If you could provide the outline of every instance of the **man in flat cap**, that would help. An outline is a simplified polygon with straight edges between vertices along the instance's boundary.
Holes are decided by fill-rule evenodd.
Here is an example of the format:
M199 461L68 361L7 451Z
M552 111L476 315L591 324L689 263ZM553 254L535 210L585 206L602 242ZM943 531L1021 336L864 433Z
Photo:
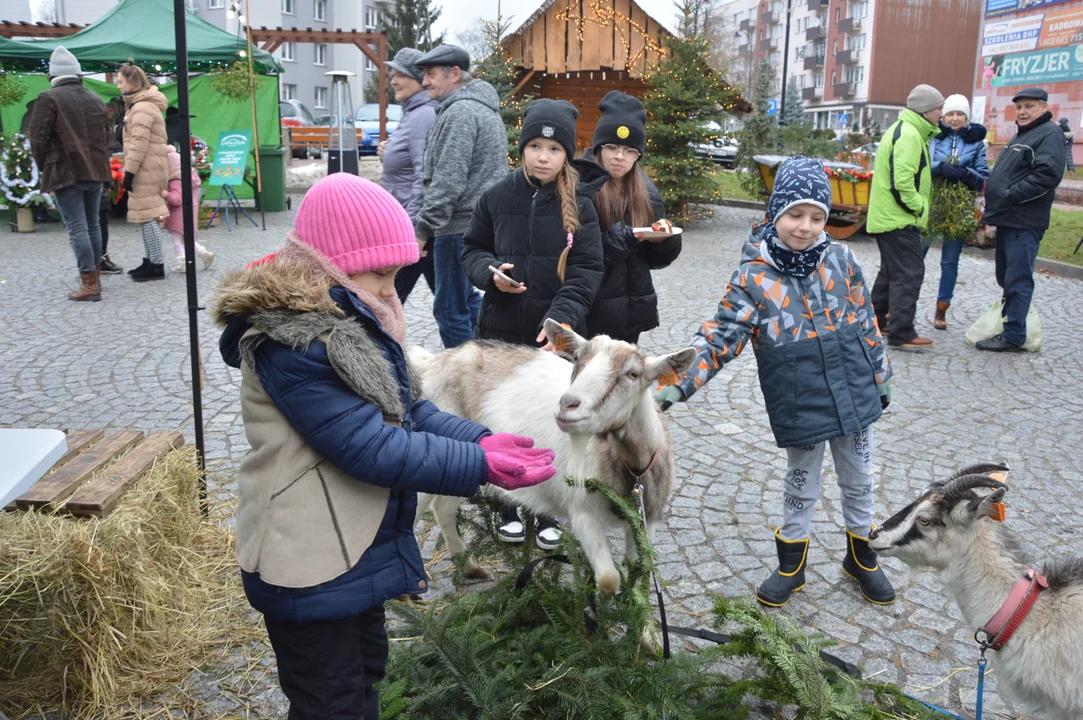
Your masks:
M496 90L487 82L472 78L469 72L470 60L466 49L453 45L441 45L413 62L424 72L422 83L430 98L438 102L435 123L429 134L424 156L422 201L414 222L416 236L423 252L432 252L435 275L434 314L445 349L455 347L473 338L481 299L464 272L460 259L463 247L463 235L471 219L473 206L482 193L508 173L507 134L499 112L500 102Z
M1005 323L1002 334L976 343L977 349L996 352L1021 352L1027 335L1026 321L1034 291L1033 271L1040 243L1049 224L1056 189L1065 171L1064 138L1049 109L1047 92L1040 87L1023 88L1013 99L1018 131L996 160L986 186L986 207L982 222L996 227L996 280L1003 290Z

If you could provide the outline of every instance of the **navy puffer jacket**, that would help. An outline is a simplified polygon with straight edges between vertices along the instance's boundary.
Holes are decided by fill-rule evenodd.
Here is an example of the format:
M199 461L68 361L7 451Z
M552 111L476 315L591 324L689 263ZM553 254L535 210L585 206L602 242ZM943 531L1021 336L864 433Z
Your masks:
M946 162L965 168L968 173L963 181L970 189L977 192L982 190L989 174L984 140L988 132L982 124L972 123L956 131L941 123L941 133L930 141L930 152L932 172L935 177L941 175L940 164Z

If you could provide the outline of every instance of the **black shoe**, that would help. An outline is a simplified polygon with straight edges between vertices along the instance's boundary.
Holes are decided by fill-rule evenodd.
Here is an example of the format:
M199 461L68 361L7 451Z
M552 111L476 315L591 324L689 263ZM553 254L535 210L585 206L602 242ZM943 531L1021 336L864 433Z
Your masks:
M977 342L975 346L978 350L996 352L1010 352L1015 353L1024 352L1024 348L1020 345L1011 342L1004 337L1003 332L991 338Z
M558 522L551 518L541 516L538 521L535 542L537 548L544 551L552 551L559 547L562 537L562 531Z
M148 258L144 257L141 265L134 269L128 271L128 275L132 276L144 270L150 263Z
M113 275L122 273L123 269L112 261L107 254L103 254L99 265L100 273Z
M809 539L789 541L781 538L780 532L776 529L775 538L779 566L766 581L761 584L756 593L756 598L760 603L773 607L781 607L789 601L793 593L805 588L805 571Z
M165 279L164 263L150 263L149 261L146 267L131 274L132 279L136 282L142 282Z
M858 536L847 530L848 546L847 553L843 563L843 571L858 582L862 595L871 603L884 605L894 603L896 593L887 577L879 566L877 554L870 548L868 539Z
M510 544L522 544L525 540L525 526L521 521L519 515L518 508L513 505L501 505L499 512L499 518L500 526L498 529L498 535L501 541Z

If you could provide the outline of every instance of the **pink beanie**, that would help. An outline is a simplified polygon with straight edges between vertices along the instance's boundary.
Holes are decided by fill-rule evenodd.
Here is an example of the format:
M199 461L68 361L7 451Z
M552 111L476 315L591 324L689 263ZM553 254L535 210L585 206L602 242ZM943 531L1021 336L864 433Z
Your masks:
M334 173L317 182L306 194L298 210L295 220L296 234L303 243L319 251L347 276L388 267L412 264L419 260L420 254L412 224L406 212L392 195L375 183L348 173Z

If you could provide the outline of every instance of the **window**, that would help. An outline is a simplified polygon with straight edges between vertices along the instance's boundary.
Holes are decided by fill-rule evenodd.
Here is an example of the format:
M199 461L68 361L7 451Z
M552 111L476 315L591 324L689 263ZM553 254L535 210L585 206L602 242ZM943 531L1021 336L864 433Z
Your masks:
M838 45L838 41L836 38L833 42L833 55L838 54L839 50Z
M284 14L288 14L292 15L295 14L295 0L281 0L281 12Z
M833 85L837 84L838 80L837 75L837 70L833 70L831 75L832 83Z
M836 8L835 13L835 19L836 25L840 20L841 8ZM283 0L284 2L287 0Z
M325 66L327 63L327 44L316 44L314 47L314 64L320 66Z
M208 0L207 9L224 9L225 5L225 0Z
M198 9L196 0L185 0L185 5L187 10L194 12Z
M285 101L295 99L297 94L297 84L287 84L280 84L280 100Z
M780 53L774 52L769 55L769 61L772 67L778 67L781 62Z
M283 61L291 62L295 61L295 43L291 42L284 42L280 49L280 56Z
M851 6L850 13L850 18L861 19L867 17L868 11L868 6L867 2L860 2Z
M857 51L865 48L866 37L865 33L860 35L848 35L846 41L846 50Z
M833 110L828 112L828 123L825 128L832 128L836 127L837 123L838 115L838 111Z
M779 0L775 0L771 4L770 8L772 13L774 13L777 17L782 14L783 10L783 3Z
M822 71L814 73L813 78L813 86L815 87L822 88L824 85L824 73Z
M371 72L376 72L378 69L372 61L366 55L365 62L365 70Z
M314 87L314 107L318 109L326 109L327 105L328 89L325 87Z
M783 34L783 26L776 24L771 27L770 33L770 37L777 40L781 38Z
M315 0L313 14L314 19L318 21L326 21L326 8L327 4L326 0Z
M815 55L820 58L825 57L826 53L826 41L821 41L814 44L814 49Z
M377 8L373 7L367 7L365 10L365 25L366 31L376 31L379 19L379 12Z
M806 87L807 77L806 75L800 75L796 77L798 89L803 89Z
M864 79L864 66L859 66L857 67L852 67L847 69L845 74L846 82L853 83L861 83Z
M734 14L733 18L736 25L738 25L745 19L746 13L743 11Z

